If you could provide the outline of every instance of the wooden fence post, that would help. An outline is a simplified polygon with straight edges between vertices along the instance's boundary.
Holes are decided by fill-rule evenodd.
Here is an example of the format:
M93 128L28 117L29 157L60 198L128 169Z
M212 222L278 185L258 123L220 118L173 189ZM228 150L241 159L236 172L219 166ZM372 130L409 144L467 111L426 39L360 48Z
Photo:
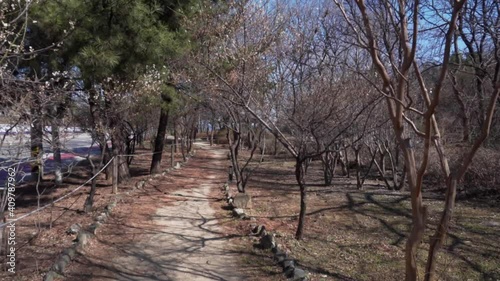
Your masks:
M171 167L174 167L174 145L171 145Z
M118 157L120 156L115 156L115 157L113 160L113 169L112 186L112 194L117 194L118 192Z

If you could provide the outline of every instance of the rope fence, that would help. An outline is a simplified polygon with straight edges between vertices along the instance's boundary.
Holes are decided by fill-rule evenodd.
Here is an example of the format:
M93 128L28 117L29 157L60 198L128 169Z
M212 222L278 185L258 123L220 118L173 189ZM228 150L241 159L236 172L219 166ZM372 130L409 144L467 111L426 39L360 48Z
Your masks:
M14 219L9 221L8 223L4 223L0 224L0 228L2 228L6 225L13 223L30 216L41 211L62 200L66 198L77 191L82 188L96 177L105 170L107 166L112 163L115 157L113 157L93 176L90 178L85 182L68 193L61 197L55 200L51 203L45 205Z
M16 218L5 223L0 223L0 229L4 228L7 225L18 221L35 214L45 209L66 198L78 191L104 171L113 161L116 157L127 157L147 155L152 155L160 153L163 153L163 151L159 151L157 152L153 152L137 154L122 154L114 156L94 175L82 184L66 194L50 203L36 209ZM176 146L173 144L164 146L165 147L171 147ZM14 166L9 164L10 166L0 167L2 169ZM15 162L18 164L30 162L29 160L25 162Z

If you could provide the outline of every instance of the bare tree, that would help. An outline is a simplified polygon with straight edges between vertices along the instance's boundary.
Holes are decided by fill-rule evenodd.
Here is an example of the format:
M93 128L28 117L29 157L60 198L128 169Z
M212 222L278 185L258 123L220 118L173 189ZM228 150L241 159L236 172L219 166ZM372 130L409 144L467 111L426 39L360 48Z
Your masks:
M428 90L427 83L424 78L417 57L420 51L419 40L425 29L419 19L423 3L416 1L409 3L405 1L374 2L362 1L351 2L347 1L341 2L335 0L356 45L366 50L372 58L372 64L382 85L373 85L385 99L395 135L402 150L411 194L412 212L412 229L406 245L406 280L418 280L417 251L423 236L426 225L427 211L422 198L423 179L428 166L431 146L435 147L446 182L447 189L444 209L435 233L431 238L424 280L433 280L435 275L436 255L445 240L454 207L457 185L462 179L475 154L489 133L499 91L498 74L500 60L498 60L498 40L494 40L496 64L492 87L490 89L490 100L484 115L479 134L470 147L465 147L459 160L450 167L441 139L440 127L435 115L441 99L441 94L451 57L450 53L453 43L453 39L462 9L466 1L454 1L439 9L432 6L424 8L441 12L434 19L442 18L443 23L434 25L442 27L444 34L443 48L439 50L439 69L432 90ZM412 78L417 82L418 91L411 90L408 86ZM448 12L446 16L442 15L443 8ZM416 105L417 95L422 102ZM416 162L419 157L420 163Z
M207 77L213 77L211 89L221 98L226 100L230 106L244 110L246 115L253 117L251 122L258 122L277 139L295 160L295 176L300 192L300 210L296 238L300 240L303 236L307 207L307 197L306 172L309 159L321 156L326 150L331 150L334 144L362 114L364 110L374 104L374 99L357 99L357 103L353 102L351 92L357 79L344 77L336 66L340 60L347 58L342 55L342 45L325 44L324 38L325 32L318 32L324 22L309 20L314 18L325 19L325 15L315 8L310 8L304 3L300 3L293 7L265 6L267 4L243 3L235 2L234 6L236 18L229 18L232 33L218 43L220 52L211 51L209 56L203 56L198 60L208 71ZM237 135L230 140L240 140L241 129L232 131ZM336 41L331 37L329 43Z

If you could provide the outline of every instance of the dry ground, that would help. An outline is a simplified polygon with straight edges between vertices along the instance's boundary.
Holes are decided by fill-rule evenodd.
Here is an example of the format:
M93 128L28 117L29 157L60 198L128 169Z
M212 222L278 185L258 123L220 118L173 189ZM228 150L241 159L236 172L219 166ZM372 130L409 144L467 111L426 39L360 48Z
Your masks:
M385 190L382 182L371 181L364 192L357 190L354 179L337 177L332 186L324 186L321 181L320 163L314 164L306 178L308 185L308 207L304 240L296 241L293 237L296 228L299 205L299 194L293 173L294 161L266 157L266 161L257 168L248 185L248 191L253 197L253 209L251 214L257 218L257 222L264 224L276 232L278 241L298 259L298 263L311 273L311 280L404 280L404 247L410 227L411 211L408 192L390 192ZM439 280L500 280L500 219L498 201L458 201L452 228L445 247L439 255L439 262L437 269ZM430 210L429 226L418 257L423 267L429 238L438 219L438 211L443 207L442 194L434 193L427 193L425 200ZM254 272L260 274L263 280L277 280L265 276L271 272L263 267ZM248 258L244 261L249 264L259 263L262 258ZM247 252L257 255L266 255L258 250L251 249ZM241 230L248 231L250 222L233 222L239 224L249 224Z
M99 231L97 238L81 257L72 263L66 273L66 280L158 280L165 276L176 277L172 272L207 272L202 269L212 263L218 268L217 258L206 258L201 254L190 260L187 250L203 251L203 244L221 241L227 255L232 257L231 262L222 262L231 268L231 275L257 281L285 280L279 268L274 265L269 253L252 247L256 240L247 236L252 225L262 223L275 232L279 243L291 252L301 266L310 272L312 280L404 280L404 246L410 225L410 206L408 192L389 192L373 180L365 191L357 191L353 179L336 177L333 186L322 186L318 162L314 164L306 178L309 185L308 210L304 240L296 241L293 236L297 223L299 196L293 173L294 163L286 159L274 159L270 157L256 169L248 186L248 191L253 197L253 208L249 213L257 220L249 221L234 220L226 209L218 186L224 182L227 162L222 158L216 163L201 162L201 154L191 160L186 167L158 180L148 182L144 189L126 194L137 181L147 175L150 157L136 157L132 165L133 178L120 186L121 199L110 220ZM440 254L438 269L440 280L500 280L500 231L499 202L462 200L458 202L451 232L446 246ZM87 187L50 209L16 224L17 240L19 244L16 277L0 272L0 280L40 280L60 252L72 243L74 236L64 233L72 223L79 222L87 226L93 217L80 212L88 191ZM74 182L61 188L47 188L42 199L42 205L66 193L89 176L83 166L67 182ZM426 193L431 215L429 229L425 237L430 235L443 202L439 193ZM36 190L21 188L22 196L16 213L20 215L36 207ZM109 183L100 178L95 215L112 199ZM190 238L175 231L194 226L198 230ZM192 204L201 207L199 214L186 214L186 207ZM426 254L427 237L418 258L423 262ZM173 257L166 253L165 244L171 251L183 252ZM205 182L216 184L208 188L201 185ZM162 247L155 247L157 241L164 243ZM165 272L172 275L159 275L154 272ZM183 219L187 224L175 225ZM169 267L168 262L180 266Z

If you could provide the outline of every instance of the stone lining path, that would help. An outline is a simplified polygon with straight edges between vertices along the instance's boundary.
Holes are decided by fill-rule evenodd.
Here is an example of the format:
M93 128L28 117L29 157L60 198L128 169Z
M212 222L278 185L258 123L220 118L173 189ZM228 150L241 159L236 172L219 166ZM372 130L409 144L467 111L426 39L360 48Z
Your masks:
M196 156L189 161L188 165L145 185L146 191L134 199L119 204L120 209L104 227L103 233L98 233L96 241L86 251L85 255L79 257L70 268L65 280L176 280L183 281L224 280L233 281L246 279L237 269L238 254L230 250L230 240L236 236L223 233L213 210L210 205L210 200L218 200L209 194L220 187L225 179L225 151L201 144Z

